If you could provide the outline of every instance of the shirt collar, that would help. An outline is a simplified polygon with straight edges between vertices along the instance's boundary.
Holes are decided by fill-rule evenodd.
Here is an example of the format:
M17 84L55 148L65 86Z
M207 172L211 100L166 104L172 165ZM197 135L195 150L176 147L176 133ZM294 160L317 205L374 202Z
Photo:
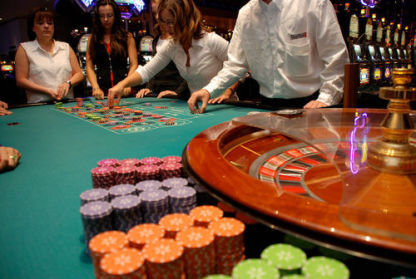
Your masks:
M53 54L54 54L59 50L63 49L65 47L61 44L58 44L57 41L54 40L54 47ZM39 44L37 40L37 39L34 40L35 44L35 49L37 49L41 51L46 52Z
M268 4L267 4L262 0L258 0L259 5L262 11L268 10L268 9L272 8L276 8L280 10L281 10L282 5L284 1L285 0L273 0Z

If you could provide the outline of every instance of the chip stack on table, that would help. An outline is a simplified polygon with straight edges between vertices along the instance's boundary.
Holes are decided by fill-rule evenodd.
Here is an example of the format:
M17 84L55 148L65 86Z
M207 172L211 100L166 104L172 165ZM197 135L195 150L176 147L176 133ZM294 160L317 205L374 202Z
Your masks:
M127 236L129 242L129 246L136 249L141 250L148 244L159 240L163 238L165 234L165 230L157 224L152 224L149 223L145 224L141 224L134 227L128 231Z
M114 168L112 167L97 167L91 170L92 182L93 188L101 188L108 189L112 186L115 185L114 178Z
M143 255L137 250L132 248L127 248L105 255L101 262L100 266L103 272L102 279L147 279L145 266L144 259Z
M91 238L100 233L111 230L113 229L111 216L112 210L111 204L107 202L99 201L91 202L81 206L80 211L83 223L84 233L84 237L87 248L88 244ZM87 249L88 254L90 249Z
M95 188L97 189L93 189L87 190L85 191L80 194L81 204L82 205L83 205L89 202L98 201L104 201L109 202L110 200L108 191L105 189L99 188Z
M111 205L113 208L113 225L114 229L123 231L128 232L132 228L137 225L142 223L143 221L141 210L141 202L139 197L135 195L129 195L125 196L121 196L116 198L111 201Z
M196 206L197 201L197 197L195 189L191 187L175 187L168 191L170 210L171 213L184 213L189 214L191 210L195 208Z
M244 252L244 235L245 225L240 221L233 218L225 217L218 220L214 221L209 225L209 229L213 232L215 236L216 270L217 273L230 275L234 266L240 262L245 259Z
M160 170L160 175L161 179L165 179L175 177L181 177L183 172L183 165L180 163L164 163L159 166Z
M163 162L160 158L156 157L148 157L141 159L140 162L142 165L161 165Z
M134 166L119 166L114 169L114 181L115 185L120 184L132 184L132 185L136 184L136 167Z
M100 279L102 275L102 272L100 268L100 262L103 257L107 254L118 251L124 248L128 248L128 243L127 236L125 233L118 231L106 231L108 232L101 233L95 236L91 239L89 243L89 247L91 254L92 261L96 278Z
M348 268L341 262L337 260L320 256L316 256L318 257L313 257L309 258L302 268L302 274L307 278L333 279L348 279L350 274Z
M120 161L120 165L123 166L133 166L137 167L141 165L141 163L139 159L134 158L130 158L128 159L124 159Z
M100 167L115 167L120 166L120 164L119 160L115 159L111 159L113 158L109 159L105 159L101 160L96 164Z
M152 180L159 180L160 176L160 169L158 165L142 165L136 168L136 177L137 181Z
M189 214L193 218L195 226L199 226L203 227L208 228L211 222L218 220L223 217L223 211L217 207L215 206L208 205L204 205L202 206L198 206L191 210Z
M232 279L256 279L260 278L265 279L274 279L279 278L279 271L269 265L265 261L258 259L250 259L242 262L236 265L232 272Z
M185 277L183 257L184 248L180 245L174 240L170 239L161 239L161 240L151 243L145 246L143 250L143 254L146 260L146 267L148 279L162 279L166 278L173 279L184 279Z
M300 269L305 265L307 257L304 251L294 246L287 244L273 244L264 249L261 255L261 259L265 260L268 263L273 267L279 269L280 275L300 274Z
M169 214L165 216L159 221L159 225L165 230L165 238L175 239L176 235L180 232L192 226L193 222L192 218L189 215L185 214Z
M109 194L111 199L113 199L117 197L129 195L135 195L136 193L136 189L134 185L130 184L118 184L120 185L115 185L111 187L110 188L108 191Z
M160 190L162 186L162 182L161 182L158 180L145 180L137 183L135 186L137 194L139 194L145 191L149 191Z
M180 163L182 162L182 158L179 156L167 156L160 159L164 162L162 163Z
M174 177L172 178L168 178L163 180L162 183L162 189L166 190L167 191L175 187L187 186L188 184L188 183L187 179L180 177Z
M176 237L177 242L184 247L184 258L186 278L189 279L198 279L213 273L214 275L216 262L215 256L214 235L210 230L202 227L190 227L178 233Z
M142 208L144 220L145 223L153 223L157 224L163 216L169 214L169 201L167 192L162 190L155 190L153 191L145 191L141 193L139 197L142 201Z

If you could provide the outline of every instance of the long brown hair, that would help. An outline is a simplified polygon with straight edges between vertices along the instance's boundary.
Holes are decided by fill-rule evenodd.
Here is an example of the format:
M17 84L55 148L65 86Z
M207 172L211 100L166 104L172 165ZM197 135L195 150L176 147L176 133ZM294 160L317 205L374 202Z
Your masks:
M110 40L111 52L120 55L126 55L127 51L127 44L128 34L124 29L121 24L121 16L120 11L117 5L114 0L100 0L96 3L93 20L93 25L90 43L88 50L92 60L94 60L96 54L95 51L97 45L102 43L104 36L104 32L105 32L100 20L100 16L98 11L99 7L109 5L112 7L114 14L114 21L111 32Z
M174 25L175 33L173 39L181 44L185 51L189 50L192 45L192 39L201 39L203 36L206 30L202 24L202 17L200 12L192 0L163 0L159 3L158 10L158 14L159 20L161 17L161 12L166 10L172 14L174 18Z

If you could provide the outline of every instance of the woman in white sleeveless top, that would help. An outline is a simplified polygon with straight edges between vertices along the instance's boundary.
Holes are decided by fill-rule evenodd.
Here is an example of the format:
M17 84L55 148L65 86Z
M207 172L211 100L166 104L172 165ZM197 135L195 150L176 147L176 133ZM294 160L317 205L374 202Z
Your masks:
M29 19L29 25L36 36L35 40L19 44L15 59L16 65L16 77L17 85L26 89L27 103L35 103L66 99L66 98L73 99L73 94L72 87L83 80L83 76L75 54L71 47L66 43L53 40L54 30L54 17L52 12L44 7L35 11Z

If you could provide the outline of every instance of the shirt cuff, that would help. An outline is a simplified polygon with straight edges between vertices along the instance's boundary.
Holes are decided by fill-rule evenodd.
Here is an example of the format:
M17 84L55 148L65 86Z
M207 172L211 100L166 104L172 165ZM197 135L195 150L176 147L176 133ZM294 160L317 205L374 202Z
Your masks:
M143 84L149 81L150 80L149 78L149 74L148 76L147 72L143 66L139 65L137 69L136 70L137 73L141 76L142 80L142 84Z

